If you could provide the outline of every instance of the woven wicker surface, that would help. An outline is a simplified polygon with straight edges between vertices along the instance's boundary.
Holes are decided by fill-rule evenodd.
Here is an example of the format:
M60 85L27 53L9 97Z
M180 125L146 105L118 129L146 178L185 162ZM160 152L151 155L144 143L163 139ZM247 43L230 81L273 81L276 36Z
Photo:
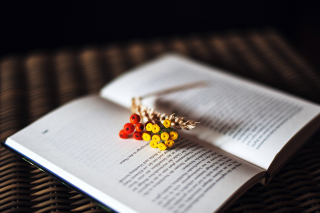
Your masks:
M320 103L320 76L291 48L284 41L274 30L268 30L241 32L233 32L222 34L195 35L183 37L176 37L123 44L116 44L100 47L91 47L75 50L63 50L50 53L36 53L25 56L14 56L2 59L0 63L0 135L0 141L4 141L9 136L58 106L68 101L85 94L96 92L115 77L128 70L165 52L175 51L211 65L217 66L246 77L315 102ZM320 136L315 135L272 180L268 186L256 185L248 191L231 206L228 211L233 212L320 212ZM0 152L0 212L48 212L52 211L67 212L106 212L76 192L71 190L38 169L1 147Z

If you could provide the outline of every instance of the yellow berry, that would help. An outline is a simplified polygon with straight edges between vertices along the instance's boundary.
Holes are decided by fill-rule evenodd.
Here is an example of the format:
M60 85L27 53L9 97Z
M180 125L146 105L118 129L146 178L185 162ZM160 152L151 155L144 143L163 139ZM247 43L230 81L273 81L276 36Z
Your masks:
M178 133L173 131L171 132L170 133L170 139L175 140L178 138Z
M158 135L153 135L152 137L152 141L154 141L158 143L160 140L160 136Z
M153 127L153 124L152 123L148 123L146 127L147 132L148 131L152 131Z
M171 121L167 119L163 121L163 125L167 128L169 128L171 124Z
M152 141L148 144L153 148L157 148L158 147L158 143L154 141Z
M174 141L170 139L169 139L165 141L165 145L169 147L171 147L174 143Z
M169 139L170 136L169 135L167 132L163 132L162 134L161 132L161 139L165 141Z
M143 140L148 141L152 140L151 139L151 135L150 134L145 132L145 134L144 132L142 136Z
M159 143L158 146L159 149L162 150L162 151L167 149L167 146L165 144L161 143Z
M152 128L152 132L154 133L158 133L160 130L160 128L158 124L154 124Z

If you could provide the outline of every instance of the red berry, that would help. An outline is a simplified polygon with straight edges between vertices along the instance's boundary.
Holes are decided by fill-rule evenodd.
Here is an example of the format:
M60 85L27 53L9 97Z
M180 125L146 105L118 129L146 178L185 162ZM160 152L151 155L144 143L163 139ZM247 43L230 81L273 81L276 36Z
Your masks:
M124 129L123 129L126 134L132 134L134 132L134 128L135 128L133 124L129 123L127 123L124 125Z
M140 116L137 114L133 114L132 116L131 114L130 121L132 124L138 124L140 121Z
M121 130L119 133L120 138L124 139L128 137L128 133L127 135L124 131L125 130Z
M135 130L138 132L142 132L144 129L144 125L142 123L138 123L135 127Z
M140 132L134 132L133 134L133 138L137 140L142 140L142 133Z

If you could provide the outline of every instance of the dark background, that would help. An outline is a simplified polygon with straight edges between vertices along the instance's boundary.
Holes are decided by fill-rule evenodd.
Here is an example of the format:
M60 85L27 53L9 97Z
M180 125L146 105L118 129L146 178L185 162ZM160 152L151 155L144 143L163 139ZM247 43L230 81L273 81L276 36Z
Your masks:
M175 35L186 35L194 33L225 32L232 30L245 30L272 27L278 30L292 46L298 50L306 59L316 67L320 67L319 57L320 37L318 8L316 3L303 1L299 2L289 1L270 1L212 1L208 2L196 1L191 2L181 1L172 2L168 1L150 1L146 2L126 1L57 1L53 2L39 1L9 1L0 3L0 58L13 54L26 54L31 51L40 50L52 50L64 47L80 47L86 45L98 45L116 42L124 42L139 39L150 39L158 37L167 37Z

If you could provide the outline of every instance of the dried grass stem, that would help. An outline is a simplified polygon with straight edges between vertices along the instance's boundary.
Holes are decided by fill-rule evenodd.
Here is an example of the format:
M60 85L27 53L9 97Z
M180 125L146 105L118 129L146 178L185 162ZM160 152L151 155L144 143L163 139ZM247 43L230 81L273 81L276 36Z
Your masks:
M141 98L139 97L137 98L132 98L132 101L131 112L139 114L142 118L148 118L146 119L154 124L157 123L159 124L164 122L163 121L167 119L171 121L171 127L177 129L190 130L196 127L197 122L190 120L185 119L185 117L178 117L174 115L174 113L170 115L169 116L163 113L158 112L153 108L151 109L144 105L142 105Z

